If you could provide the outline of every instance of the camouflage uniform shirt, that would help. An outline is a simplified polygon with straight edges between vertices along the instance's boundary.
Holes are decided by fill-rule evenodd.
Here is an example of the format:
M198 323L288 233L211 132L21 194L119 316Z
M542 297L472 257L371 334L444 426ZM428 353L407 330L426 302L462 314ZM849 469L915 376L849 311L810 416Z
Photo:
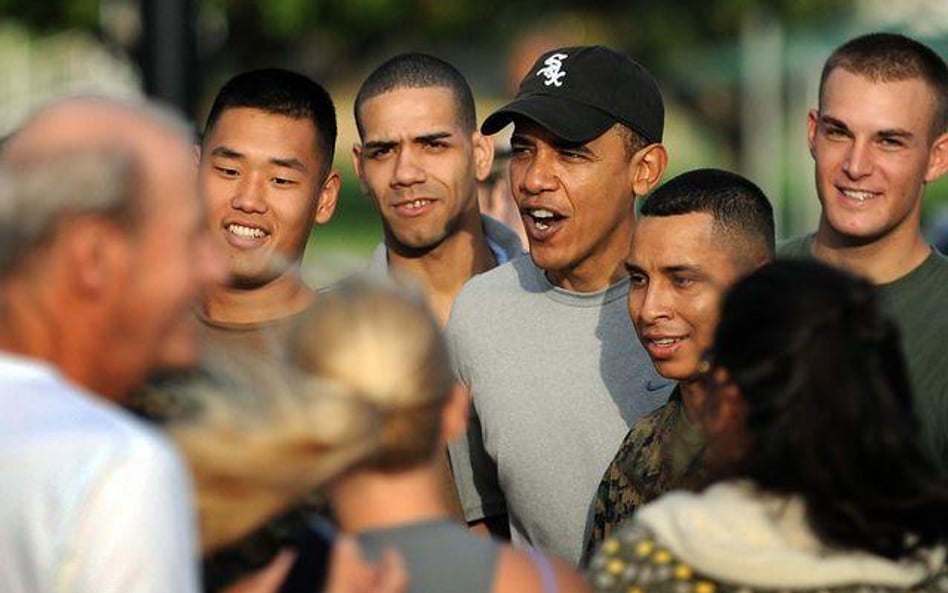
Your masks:
M697 458L705 443L704 435L685 418L680 389L676 387L666 404L640 419L633 425L604 474L597 491L593 504L594 516L591 532L584 546L583 565L588 562L596 548L621 523L633 514L636 508L657 498L669 490L685 487L697 483L699 476Z

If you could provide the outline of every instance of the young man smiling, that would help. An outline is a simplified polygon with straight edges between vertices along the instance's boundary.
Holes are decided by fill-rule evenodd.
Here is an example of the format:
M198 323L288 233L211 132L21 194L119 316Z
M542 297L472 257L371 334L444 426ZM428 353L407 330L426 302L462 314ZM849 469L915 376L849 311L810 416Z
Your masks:
M328 223L334 211L340 187L340 177L332 169L336 130L335 110L329 94L319 85L301 74L279 69L263 69L237 75L222 87L209 113L200 149L199 182L207 207L209 228L228 259L231 281L207 293L201 314L213 341L251 343L280 334L287 322L311 303L315 294L300 278L301 261L313 225Z
M604 538L639 506L695 479L700 472L699 454L706 441L698 423L704 396L701 378L703 356L711 345L723 293L741 276L774 259L774 222L771 204L759 188L741 176L717 169L701 169L680 175L658 188L643 204L625 263L631 281L627 309L638 337L661 375L679 383L667 404L635 422L603 476L595 498L593 528L585 550L587 557Z
M899 34L875 33L853 39L836 49L826 62L822 73L818 107L808 117L809 148L815 163L816 186L822 209L817 232L788 242L780 248L781 255L811 257L864 276L878 285L888 311L899 325L919 410L924 436L936 458L948 466L948 349L942 347L948 328L944 305L948 300L948 260L926 243L921 231L922 201L926 186L940 178L948 168L948 69L943 59L926 46Z
M522 246L516 234L501 223L480 214L477 197L477 184L489 176L493 158L493 144L476 129L476 114L472 92L466 80L453 66L434 56L409 52L389 59L368 76L356 97L354 111L361 142L353 147L352 159L364 192L370 196L382 217L385 240L374 253L370 272L376 275L407 275L422 286L430 306L443 327L447 320L455 298L468 279L522 254Z
M514 543L531 544L576 563L579 558L590 505L598 480L632 422L666 401L671 384L658 376L635 337L624 306L629 280L622 266L632 232L635 198L647 194L661 178L668 160L662 142L664 104L656 82L641 65L607 47L570 47L544 53L523 80L515 100L486 119L481 130L492 134L513 122L511 185L527 230L531 253L469 281L456 301L447 330L458 377L472 391L473 411L467 438L451 443L451 459L468 522L509 525Z
M314 291L301 280L301 261L313 225L328 222L334 212L341 178L331 169L336 137L335 110L330 96L321 86L301 74L279 69L262 69L239 74L224 84L211 107L198 153L198 185L205 203L205 223L213 240L226 259L229 279L207 289L197 310L204 340L202 365L194 374L227 374L245 358L281 357L285 339L298 316L314 302ZM206 583L222 584L257 570L285 543L286 534L296 528L297 514L290 519L275 521L203 564ZM131 405L138 413L163 423L188 412L187 402L175 399L175 389L147 389L135 395ZM192 379L192 373L155 378L158 386ZM165 357L173 360L179 357L170 352Z
M443 60L426 54L409 53L395 56L375 69L364 81L355 99L354 112L361 142L353 147L352 157L363 191L369 195L381 215L385 241L376 248L369 269L369 275L418 283L441 326L445 325L456 297L467 280L523 253L519 237L505 225L480 213L477 197L477 183L489 175L493 157L493 144L476 129L475 105L470 86L458 70ZM448 462L444 457L439 466L445 494L454 515L462 516Z

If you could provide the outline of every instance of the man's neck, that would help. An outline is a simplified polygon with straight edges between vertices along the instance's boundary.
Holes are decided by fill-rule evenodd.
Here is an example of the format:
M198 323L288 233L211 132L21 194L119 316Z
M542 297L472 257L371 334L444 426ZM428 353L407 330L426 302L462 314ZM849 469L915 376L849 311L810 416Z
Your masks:
M442 326L446 324L454 300L466 281L476 275L496 267L497 259L489 246L478 216L476 224L472 224L447 238L432 250L419 257L406 257L391 249L387 250L389 268L398 276L404 275L420 285L428 298L429 304Z
M631 218L621 224L606 241L596 247L597 253L587 258L579 265L567 270L545 270L547 279L553 284L561 288L579 293L590 293L602 291L626 277L626 273L623 263L628 253L629 245L631 241L633 224Z
M858 243L848 240L832 230L826 222L821 220L820 226L814 236L810 248L813 256L819 261L839 267L868 279L873 283L878 285L892 282L904 276L919 266L931 254L931 248L925 241L918 226L908 226L904 229L898 229L874 241L866 243Z
M353 533L375 529L395 527L434 519L449 518L449 508L442 498L436 473L430 463L414 469L386 472L369 470L356 472L344 478L330 488L330 498L340 526L344 532Z
M707 390L697 378L679 381L679 386L683 410L687 419L692 425L699 426L702 424L702 417L707 397Z
M21 357L43 362L55 368L72 382L86 388L104 399L118 401L123 400L130 388L127 369L101 364L103 354L101 349L107 312L99 308L82 308L82 303L42 290L27 290L20 292L9 292L0 314L0 350ZM81 327L75 323L75 319L82 319ZM75 316L63 315L67 310Z
M315 294L297 275L286 274L263 286L247 289L230 286L221 286L211 289L206 293L203 303L203 312L211 320L223 323L259 323L286 318L303 310L312 303Z

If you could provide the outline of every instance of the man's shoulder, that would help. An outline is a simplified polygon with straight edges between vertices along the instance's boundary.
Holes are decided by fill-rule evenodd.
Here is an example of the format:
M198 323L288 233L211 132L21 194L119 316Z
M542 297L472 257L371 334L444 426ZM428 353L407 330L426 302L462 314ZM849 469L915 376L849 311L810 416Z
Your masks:
M471 329L480 336L487 327L496 326L500 315L506 319L516 318L519 311L533 303L535 290L527 288L534 285L537 272L528 255L522 255L507 263L475 276L468 280L454 301L447 327L448 334Z
M485 236L491 249L501 264L505 263L516 258L524 253L523 245L519 235L514 230L504 223L495 219L488 215L482 213L481 218Z
M932 274L940 278L944 278L948 277L948 255L942 253L933 247L932 249L932 253L929 257L932 270Z
M28 442L37 456L69 468L74 473L77 465L93 464L103 470L105 460L128 460L131 464L168 466L178 464L178 457L170 443L154 428L115 405L66 382L44 384L31 392L29 387L4 382L2 390L14 390L24 397L26 402L13 417L19 418L15 425L7 425L4 429L7 447L16 447ZM8 419L12 416L5 412Z
M915 269L895 281L878 286L890 306L890 311L898 318L916 318L927 327L937 325L948 328L948 317L940 314L944 307L945 298L948 298L948 257L933 249L931 254Z
M523 254L510 261L478 275L474 276L466 282L458 297L459 301L472 299L496 301L504 299L527 292L526 286L532 284L536 274L536 269L532 263L529 254Z
M810 246L812 238L812 234L806 234L781 240L777 243L776 250L778 257L787 258L808 258L812 257Z

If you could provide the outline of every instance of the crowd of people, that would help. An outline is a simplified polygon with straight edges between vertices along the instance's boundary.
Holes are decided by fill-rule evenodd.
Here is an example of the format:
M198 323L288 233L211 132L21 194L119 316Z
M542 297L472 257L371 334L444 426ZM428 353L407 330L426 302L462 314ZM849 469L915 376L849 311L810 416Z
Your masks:
M352 109L359 137L350 154L361 188L377 208L384 234L365 272L328 287L309 287L300 274L312 226L330 224L343 182L333 167L337 128L335 103L323 87L304 75L277 68L241 72L222 85L198 139L180 117L154 104L88 96L63 98L39 109L4 141L0 154L0 564L0 590L12 593L80 592L367 593L618 591L639 593L948 591L948 350L940 345L948 330L948 260L925 242L920 228L924 190L948 171L948 66L933 49L899 34L873 33L847 41L828 57L807 126L821 216L813 233L777 243L772 205L753 181L730 171L698 168L662 182L673 155L663 145L665 110L659 82L637 61L603 46L562 47L543 52L523 78L515 98L478 125L473 92L456 67L430 54L403 53L379 65L360 86ZM514 229L482 212L478 199L495 163L492 135L512 125L509 188L522 225Z

